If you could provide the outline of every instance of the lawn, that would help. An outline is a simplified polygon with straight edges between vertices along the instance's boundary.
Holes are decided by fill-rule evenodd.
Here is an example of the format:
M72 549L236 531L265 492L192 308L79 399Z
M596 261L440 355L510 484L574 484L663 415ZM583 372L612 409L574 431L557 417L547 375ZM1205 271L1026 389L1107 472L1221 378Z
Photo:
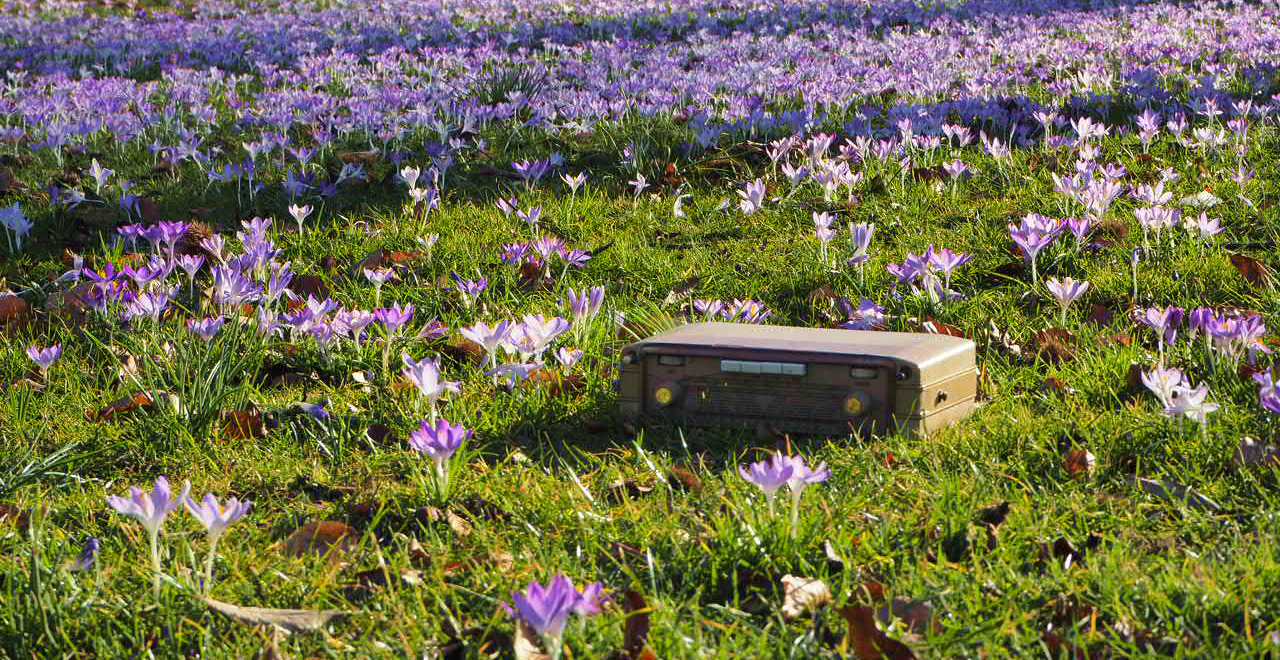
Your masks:
M1031 658L1261 657L1280 648L1280 367L1276 367L1280 218L1280 17L1272 3L1074 2L570 1L0 2L0 540L0 658L812 658ZM930 434L817 437L628 422L619 416L615 387L622 348L665 328L705 320L798 326L956 335L976 342L981 405L964 421Z

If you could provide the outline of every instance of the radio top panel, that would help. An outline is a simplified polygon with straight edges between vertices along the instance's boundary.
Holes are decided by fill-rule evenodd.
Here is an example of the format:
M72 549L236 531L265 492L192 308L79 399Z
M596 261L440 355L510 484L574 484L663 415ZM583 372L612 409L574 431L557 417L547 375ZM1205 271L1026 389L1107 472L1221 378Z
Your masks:
M852 363L877 358L890 360L901 367L911 367L898 372L899 386L924 385L974 368L975 345L972 341L947 335L778 326L709 322L683 325L628 346L626 351L642 354L669 352L673 354L718 356L732 362L735 358L760 361L773 354L777 354L779 364L794 364L835 361Z

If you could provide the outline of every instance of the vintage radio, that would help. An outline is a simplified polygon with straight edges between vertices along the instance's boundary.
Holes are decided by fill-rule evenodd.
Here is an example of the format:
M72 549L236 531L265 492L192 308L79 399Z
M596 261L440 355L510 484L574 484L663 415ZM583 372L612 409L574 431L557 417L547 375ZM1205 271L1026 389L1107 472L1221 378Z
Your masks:
M928 433L967 416L974 406L977 383L974 342L946 335L717 323L698 323L680 326L628 346L623 350L619 394L622 417L697 426L748 426L760 431L822 435L885 434L902 429L914 433Z

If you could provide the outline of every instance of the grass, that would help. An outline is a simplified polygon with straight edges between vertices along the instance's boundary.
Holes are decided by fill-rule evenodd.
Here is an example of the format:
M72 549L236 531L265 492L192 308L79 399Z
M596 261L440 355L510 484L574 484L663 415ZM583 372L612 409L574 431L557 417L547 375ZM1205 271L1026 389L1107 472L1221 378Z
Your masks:
M1206 428L1165 419L1129 368L1154 364L1153 337L1125 317L1130 305L1226 306L1257 310L1276 326L1277 289L1242 278L1221 243L1271 244L1277 239L1275 129L1257 125L1253 133L1255 213L1236 200L1227 160L1189 152L1163 137L1145 158L1133 136L1105 139L1099 162L1118 162L1144 183L1165 166L1178 169L1175 198L1212 187L1226 231L1218 246L1199 247L1182 234L1141 261L1135 301L1128 259L1141 238L1129 201L1118 202L1108 245L1093 255L1056 244L1040 258L1040 278L1069 275L1093 284L1068 315L1070 358L1039 349L1032 333L1056 324L1056 305L1013 262L1006 223L1032 211L1062 216L1048 173L1072 171L1066 151L1019 150L1003 165L971 148L957 151L977 173L953 190L921 171L900 177L891 163L872 166L856 205L828 204L814 185L749 217L735 211L739 184L768 171L764 154L747 149L645 161L650 181L661 182L666 162L676 162L688 200L685 219L672 218L673 180L633 198L615 162L621 146L640 134L657 141L650 153L677 154L680 128L655 121L601 127L583 144L528 131L486 135L494 150L451 169L442 206L418 224L382 160L371 165L371 182L327 202L299 235L274 191L243 207L225 185L206 189L198 172L152 176L149 154L111 152L111 166L138 182L168 220L200 207L215 230L230 232L247 216L270 215L283 256L349 308L372 308L375 291L350 269L376 248L414 251L419 234L439 233L439 243L382 290L382 300L415 305L414 330L433 317L452 328L529 313L556 314L564 287L606 286L608 307L635 319L681 313L676 287L696 275L693 297L756 298L770 305L776 323L831 326L833 307L816 289L877 300L895 316L891 330L917 329L909 317L932 317L977 340L987 404L964 422L928 437L760 439L731 431L656 427L630 432L618 422L608 366L625 341L602 319L587 337L581 389L500 391L473 364L446 356L445 375L464 384L440 412L474 430L447 506L466 522L434 521L405 437L417 424L411 390L385 384L375 343L325 354L308 341L266 343L231 323L211 347L190 338L177 317L149 332L122 332L92 317L75 325L56 312L4 326L0 382L11 384L30 370L24 347L60 342L65 350L41 391L18 384L0 396L0 497L25 519L0 519L0 657L282 657L390 657L482 657L484 638L506 651L513 625L499 607L516 590L557 573L641 593L653 609L649 644L659 658L832 657L845 625L833 608L791 622L781 616L783 574L820 578L840 605L862 601L866 583L882 584L887 598L925 603L939 625L927 634L888 627L923 657L1242 657L1260 657L1280 640L1280 524L1275 470L1233 469L1230 458L1243 435L1275 443L1276 423L1257 406L1257 387L1229 369L1210 370L1204 347L1181 339L1170 358L1223 405ZM220 541L211 597L240 605L352 612L321 631L279 639L208 609L197 587L207 546L193 519L180 512L166 522L163 589L153 596L145 534L102 499L160 476L204 492L252 499L254 509ZM109 225L22 199L39 228L29 251L0 260L0 274L39 311L58 308L64 246L101 262ZM529 238L529 229L492 205L508 193L542 208L546 229L597 255L550 291L527 293L497 257L499 245ZM833 478L806 491L799 535L764 517L762 500L735 467L781 447L829 464ZM886 265L932 244L975 254L952 282L967 299L941 307L889 298ZM877 228L866 277L820 268L810 215L813 210L838 210L842 221L872 221ZM590 177L567 215L568 191L554 180L529 192L485 169L555 150ZM567 641L573 658L598 658L623 647L624 611L612 607L599 617L571 620ZM346 553L289 555L283 543L300 525L329 520L351 525L357 540ZM181 403L89 422L86 415L136 391L174 392ZM1213 511L1152 495L1134 486L1132 475L1188 486L1221 506ZM450 271L491 280L476 309L432 283ZM87 535L101 539L101 557L88 572L66 570ZM221 412L248 410L265 420L260 433L225 425ZM25 180L46 181L56 170L52 159L38 158L18 170ZM1091 451L1097 464L1083 476L1063 469L1065 453ZM326 402L336 417L321 424L296 410L300 402ZM1024 349L1016 356L989 337L993 323ZM415 356L435 355L442 344L413 340L403 346ZM1090 303L1116 312L1109 325L1088 320ZM137 378L118 376L126 352L140 363ZM769 178L769 198L788 195L784 178ZM1004 501L1009 513L997 522L981 512ZM691 488L670 475L676 466L697 476ZM1271 247L1233 250L1267 260ZM461 651L442 647L469 628Z

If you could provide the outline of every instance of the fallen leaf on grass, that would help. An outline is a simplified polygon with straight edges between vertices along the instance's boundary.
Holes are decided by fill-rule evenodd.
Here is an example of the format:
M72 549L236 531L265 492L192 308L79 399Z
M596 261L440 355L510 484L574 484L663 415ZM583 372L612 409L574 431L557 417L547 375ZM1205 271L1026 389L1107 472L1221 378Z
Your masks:
M674 488L696 493L700 493L705 487L701 478L687 467L677 465L669 469L668 473L669 479L668 483Z
M1158 481L1151 479L1133 476L1125 476L1126 482L1139 487L1147 493L1170 502L1177 501L1182 501L1194 508L1199 508L1215 512L1221 511L1221 506L1211 499L1184 485L1168 480Z
M1074 565L1082 565L1088 553L1098 548L1102 540L1099 535L1091 534L1078 549L1065 537L1058 538L1052 544L1040 543L1039 549L1042 560L1056 559L1062 561L1064 569L1069 568Z
M330 294L329 288L319 276L307 274L297 274L292 280L286 288L304 298L309 297L314 297L321 300L328 298Z
M935 618L933 608L926 601L901 598L896 598L880 608L877 613L880 622L888 627L892 619L896 618L902 621L912 633L925 637L941 633L943 628L940 622Z
M926 318L918 331L934 334L941 334L964 339L968 338L960 328L942 323L931 318Z
M1076 354L1073 335L1067 330L1062 328L1048 328L1036 332L1033 336L1038 356L1045 361L1054 363L1072 360Z
M461 537L469 535L473 530L472 524L465 518L451 510L443 511L435 507L421 507L416 513L418 520L424 524L444 521L456 535Z
M1258 286L1266 285L1269 278L1269 274L1265 266L1256 259L1244 255L1234 254L1230 254L1229 258L1232 264L1244 279L1251 284Z
M254 410L242 410L238 411L227 411L222 414L222 431L223 437L229 440L251 440L264 438L266 434L266 428L260 412Z
M290 609L276 609L240 606L204 597L204 602L211 608L228 616L251 625L265 624L277 627L288 633L318 630L337 618L351 614L351 612L328 610L323 611Z
M612 482L607 486L607 490L610 496L617 502L623 502L629 499L635 499L653 491L653 486L649 484L642 484L633 479L620 479Z
M137 410L154 408L157 398L166 398L176 403L177 397L165 392L157 392L158 397L146 392L137 392L112 402L98 411L86 411L85 416L87 421L110 421L120 415Z
M337 550L331 553L331 560L335 560L353 548L359 540L359 534L353 527L334 521L320 521L305 525L297 529L284 541L285 552L292 556L300 556L307 553L329 554L332 548Z
M647 640L651 626L650 614L653 610L649 606L641 593L629 589L624 595L621 602L622 607L627 616L623 625L624 643L623 652L611 654L611 658L631 660L656 660L656 655L652 649L648 647Z
M781 610L784 618L790 620L812 612L819 607L832 602L832 595L828 586L820 580L813 578L798 577L788 574L780 578L784 588L784 600Z
M581 391L586 385L585 377L581 374L564 375L559 372L543 368L539 368L529 372L525 380L521 381L521 385L529 387L540 387L545 389L551 397L555 398L565 394L571 394Z
M26 301L16 295L9 293L0 293L0 323L5 323L25 317L30 313L30 306Z
M536 631L521 619L516 619L516 633L513 639L513 650L516 660L547 660L551 657L543 652L540 645L540 638Z
M1073 478L1079 480L1086 478L1093 470L1096 464L1096 460L1093 454L1085 449L1077 449L1066 452L1064 456L1063 468Z
M841 652L850 652L852 657L861 660L878 660L885 658L892 660L908 660L916 657L911 649L901 642L888 637L877 627L874 613L871 607L863 605L849 605L839 609L838 613L848 623L848 631L840 647Z

